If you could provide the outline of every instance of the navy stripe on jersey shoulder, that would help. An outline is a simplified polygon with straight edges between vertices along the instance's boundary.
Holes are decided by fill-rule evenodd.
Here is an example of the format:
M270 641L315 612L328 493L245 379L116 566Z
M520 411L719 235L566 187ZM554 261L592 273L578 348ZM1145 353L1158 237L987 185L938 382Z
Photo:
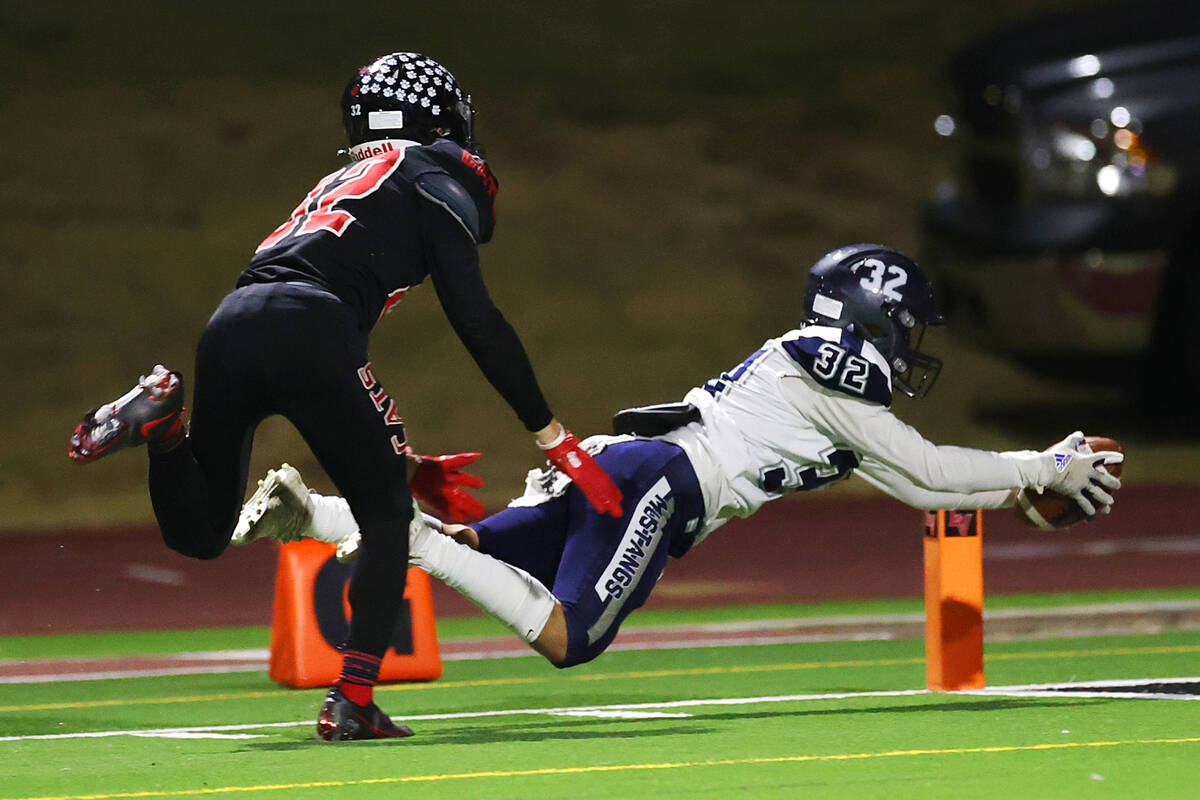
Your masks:
M417 177L416 184L417 190L421 196L442 207L459 221L477 244L484 240L479 211L468 192L447 174L439 172L428 172Z
M891 406L892 394L889 377L878 364L863 355L863 340L843 330L842 335L837 342L816 334L804 335L782 342L783 349L818 383L828 389L885 406Z

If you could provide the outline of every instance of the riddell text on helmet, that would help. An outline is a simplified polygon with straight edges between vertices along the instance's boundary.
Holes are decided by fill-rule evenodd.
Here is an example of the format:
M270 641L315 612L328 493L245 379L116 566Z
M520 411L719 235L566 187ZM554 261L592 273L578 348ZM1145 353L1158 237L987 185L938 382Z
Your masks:
M364 145L351 149L350 156L353 161L358 161L377 156L394 151L395 147L391 141L383 141L378 144L371 146Z

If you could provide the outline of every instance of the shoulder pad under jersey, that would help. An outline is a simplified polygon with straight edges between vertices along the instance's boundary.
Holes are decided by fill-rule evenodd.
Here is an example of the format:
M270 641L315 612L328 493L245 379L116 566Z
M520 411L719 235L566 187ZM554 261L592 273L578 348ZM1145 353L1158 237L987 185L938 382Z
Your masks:
M783 349L819 384L828 389L885 406L890 406L892 399L890 375L881 356L860 338L843 330L829 328L830 335L822 335L814 331L782 342Z
M440 140L432 144L418 149L431 169L423 170L417 177L415 183L419 193L428 200L442 206L457 219L480 245L491 240L495 225L494 198L498 190L498 182L483 159L463 149L449 140Z

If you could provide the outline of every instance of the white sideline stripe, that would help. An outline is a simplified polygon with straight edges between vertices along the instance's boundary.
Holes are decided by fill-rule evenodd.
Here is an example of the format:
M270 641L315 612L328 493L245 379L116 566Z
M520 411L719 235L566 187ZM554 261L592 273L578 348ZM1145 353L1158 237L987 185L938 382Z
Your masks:
M167 731L163 732L135 732L130 735L143 738L188 739L224 739L228 740L266 738L268 734L219 733L180 731Z
M627 719L687 718L693 717L693 715L681 712L677 713L642 711L616 710L574 710L554 712L547 712L554 716L589 717Z
M633 713L658 709L672 709L846 699L859 698L911 696L931 694L927 689L865 692L806 694L732 698L717 698L574 707L515 709L404 716L402 722L411 722L513 716L549 715L554 716L593 716L601 718L615 718L620 712ZM295 722L253 723L153 729L118 730L36 735L0 736L0 742L100 738L120 736L171 736L198 733L221 733L237 731L313 726L314 722L310 719Z
M896 637L885 631L847 634L797 634L789 636L752 636L732 638L722 638L652 642L631 642L622 644L619 639L607 648L605 652L622 651L703 648L729 646L757 646L779 644L808 643L838 641L891 641ZM540 655L528 648L497 651L467 651L456 653L442 653L442 661L461 661L534 656Z
M0 684L47 683L259 671L266 669L270 651L262 648L175 654L167 657L176 660L243 660L246 664L178 667L65 674L36 674L0 676ZM677 625L645 626L631 625L624 634L725 632L800 629L844 625L881 625L904 623L924 623L926 614L922 611L865 615L843 615ZM1003 619L1073 617L1084 618L1097 615L1135 613L1183 613L1200 611L1200 600L1161 600L1034 608L984 609L984 622ZM886 632L865 631L841 634L795 634L791 636L756 635L737 638L651 643L623 643L621 634L608 651L667 649L840 641L892 640L895 636ZM528 647L494 651L483 650L441 654L442 661L463 661L536 656ZM1112 632L1100 626L1078 630L1077 635ZM1012 638L1031 639L1043 638L1034 633ZM0 665L11 664L14 660L0 660ZM1056 639L1061 635L1053 631L1049 636Z
M1186 555L1200 553L1200 538L1146 538L1142 539L1109 539L1084 542L1071 542L1066 540L1020 543L989 543L984 546L984 560L1035 560L1063 556L1074 558L1085 557L1103 557L1130 553Z
M609 647L606 651L619 650L672 649L679 648L683 649L728 646L745 646L779 644L842 641L889 641L895 638L892 634L884 631L844 634L798 634L787 636L753 636L734 638L720 638L697 640L686 640L654 642L618 644Z
M498 710L405 716L403 722L412 722L511 716L528 716L539 715L606 718L646 718L635 714L660 709L674 709L848 699L931 695L929 689L785 695L732 698L717 698L590 706ZM152 729L118 730L36 735L0 736L0 742L102 738L125 736L176 738L207 738L192 734L225 734L238 731L299 727L314 725L311 719L293 722L255 723ZM1053 692L1047 687L1069 685L1112 686L1200 681L1200 678L1176 678L1158 679L1147 678L1056 684L1037 684L995 687L977 690L967 690L951 693L957 695L1035 697L1049 697L1067 700L1077 697L1109 697L1133 699L1199 699L1194 696L1101 692ZM668 714L664 716L692 716Z
M796 629L847 625L881 625L900 623L925 623L926 613L922 611L868 614L835 615L819 617L804 617L672 625L638 625L636 622L623 628L623 632L636 633L720 632L746 630ZM1030 608L1026 607L987 609L985 600L984 619L1005 619L1027 617L1084 616L1100 614L1166 612L1182 612L1200 610L1200 599L1134 601Z
M263 671L268 668L268 651L262 650L255 663L249 661L250 656L232 656L247 659L246 664L218 665L196 665L180 667L53 674L35 674L0 676L0 684L28 684L158 677L185 675ZM606 651L676 649L749 646L837 641L877 641L894 639L888 632L867 632L850 634L798 634L790 636L756 636L620 644L618 640ZM530 648L515 648L510 650L492 651L472 651L441 654L441 661L464 661L539 656ZM205 659L214 661L223 659L222 651L211 651ZM258 651L229 651L236 653L252 653ZM188 654L196 661L199 654ZM173 658L184 659L182 655Z
M257 662L265 662L269 660L270 652L269 648L250 648L246 649L235 649L211 651L202 651L178 653L170 656L173 660L186 661L202 660L223 661L243 660Z
M1045 697L1068 698L1074 697L1097 698L1200 700L1200 695L1188 695L1164 693L1097 691L1092 692L1077 690L1071 687L1117 687L1142 685L1151 683L1156 684L1189 683L1200 682L1200 677L1182 677L1184 678L1140 679L1118 679L1074 682L990 687L974 690L963 690L960 694L1026 697Z
M268 667L265 663L253 664L227 665L217 666L213 665L136 670L121 670L97 672L54 674L13 675L0 677L0 684L24 684L106 680L130 678L161 677L179 675L213 674L262 671Z

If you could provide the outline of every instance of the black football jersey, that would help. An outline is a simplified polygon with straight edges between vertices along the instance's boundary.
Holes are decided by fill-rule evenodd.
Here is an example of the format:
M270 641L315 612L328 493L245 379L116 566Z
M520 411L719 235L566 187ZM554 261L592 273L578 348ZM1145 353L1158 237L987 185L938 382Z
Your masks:
M483 160L444 138L429 146L396 148L385 145L377 155L357 161L321 179L285 221L260 243L248 267L241 275L237 285L299 279L321 284L355 309L366 331L409 289L421 283L431 272L421 228L423 214L430 213L423 206L432 203L453 216L478 245L489 241L494 227L494 198L499 185Z
M394 148L385 143L373 154L320 179L283 224L263 240L236 285L299 280L319 284L353 308L365 333L411 288L431 277L447 318L489 381L513 408L529 430L537 430L549 423L551 416L519 338L490 299L480 271L477 246L490 240L495 226L494 200L499 184L483 159L444 139L429 145Z

